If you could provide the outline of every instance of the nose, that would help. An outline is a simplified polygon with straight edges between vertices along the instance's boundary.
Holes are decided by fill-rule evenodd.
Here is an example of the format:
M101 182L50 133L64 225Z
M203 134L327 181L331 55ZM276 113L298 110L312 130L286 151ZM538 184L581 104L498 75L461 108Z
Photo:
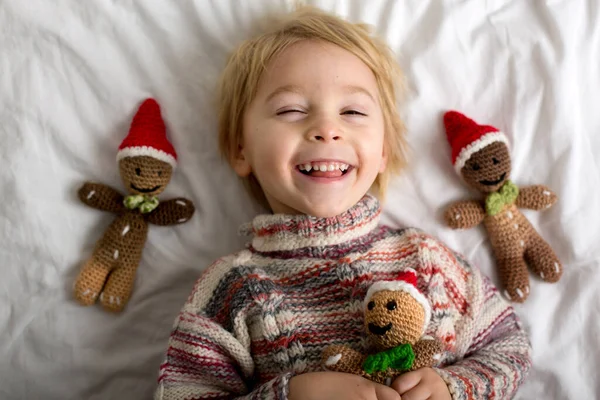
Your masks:
M325 142L336 141L342 139L342 133L338 125L334 122L328 119L322 118L315 122L313 126L307 131L307 139L311 141L316 141Z

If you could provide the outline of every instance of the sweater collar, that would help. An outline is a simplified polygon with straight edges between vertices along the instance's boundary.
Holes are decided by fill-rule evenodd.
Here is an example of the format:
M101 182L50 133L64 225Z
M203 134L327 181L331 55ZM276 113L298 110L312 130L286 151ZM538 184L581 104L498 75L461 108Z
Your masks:
M374 230L378 225L381 212L380 203L374 196L367 194L357 203L346 211L336 216L326 218L303 215L270 214L257 216L249 223L242 226L241 233L253 236L251 244L254 249L259 252L291 251L309 247L322 247L333 246L360 238Z

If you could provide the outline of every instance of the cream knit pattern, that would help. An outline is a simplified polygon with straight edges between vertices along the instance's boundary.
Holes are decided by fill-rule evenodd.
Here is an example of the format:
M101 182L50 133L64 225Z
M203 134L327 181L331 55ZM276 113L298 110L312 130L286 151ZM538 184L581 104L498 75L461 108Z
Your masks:
M381 209L375 197L367 195L351 209L338 216L330 218L272 215L258 217L243 229L254 237L250 246L241 252L219 259L204 271L175 322L164 362L161 366L155 399L286 399L289 379L296 374L319 370L323 349L332 344L344 344L364 353L370 348L364 331L362 302L370 285L376 281L392 279L401 271L411 267L418 275L418 288L432 305L432 316L425 333L440 338L445 347L439 372L447 383L454 399L502 399L512 397L526 376L531 364L529 342L512 307L500 297L497 291L478 270L434 238L414 229L397 230L378 225Z

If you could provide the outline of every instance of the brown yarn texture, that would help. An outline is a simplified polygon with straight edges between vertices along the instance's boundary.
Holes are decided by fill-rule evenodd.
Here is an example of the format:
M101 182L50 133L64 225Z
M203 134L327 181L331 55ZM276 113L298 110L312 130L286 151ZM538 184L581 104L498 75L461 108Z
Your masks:
M479 201L463 201L452 204L447 208L444 218L447 225L454 229L472 228L483 222L488 233L497 263L499 277L504 290L504 294L509 300L520 303L525 301L530 293L530 284L528 268L537 276L547 282L556 282L561 278L563 268L558 258L547 242L543 239L519 210L520 207L536 210L544 210L556 203L558 197L545 186L537 185L519 189L519 194L514 204L505 205L500 213L493 215L487 215L484 203ZM462 176L469 185L485 194L499 190L510 177L510 158L507 146L502 143L493 143L472 155L461 171Z
M156 196L163 192L170 181L172 174L172 167L167 163L148 156L140 156L136 157L129 157L122 159L119 163L119 171L124 184L128 191L132 194L140 194ZM150 191L143 191L154 188L157 189Z
M434 366L436 362L435 356L440 354L443 350L442 344L439 340L433 339L422 339L413 345L413 349L415 353L415 360L413 365L412 370L416 370L421 368Z
M85 306L93 305L98 299L105 310L118 312L123 310L130 298L134 284L136 273L147 237L149 223L164 226L185 223L191 218L195 210L193 203L189 200L181 198L160 202L157 208L150 213L142 214L138 209L130 210L123 205L125 197L116 190L103 184L87 182L79 189L78 196L84 204L97 209L118 214L97 243L91 256L83 265L74 284L74 295L78 302ZM141 156L122 159L119 164L122 179L131 194L157 195L163 191L170 180L172 173L171 165L150 157Z
M486 215L485 209L479 201L461 201L449 206L444 216L447 225L455 229L465 229L474 227L482 223Z
M441 355L444 347L439 340L431 338L421 338L425 315L423 308L411 295L405 292L383 290L374 294L371 299L375 305L371 310L365 309L365 328L369 339L374 347L372 353L383 351L407 343L412 345L415 356L415 360L410 371L425 367L431 367L436 365L436 355ZM322 355L322 364L324 368L333 371L357 374L379 383L384 383L389 379L393 379L405 372L392 369L368 374L363 370L362 366L368 355L360 352L345 345L333 345L326 348ZM383 335L378 335L370 331L369 324L374 324L380 327L388 325L391 322L392 328ZM340 357L336 364L326 365L329 358ZM393 300L396 304L395 309L391 310L386 306Z
M509 178L511 167L511 161L508 149L504 143L499 142L495 142L473 154L462 169L461 174L466 182L474 188L483 193L491 193L499 190L502 186ZM494 184L490 183L498 182Z

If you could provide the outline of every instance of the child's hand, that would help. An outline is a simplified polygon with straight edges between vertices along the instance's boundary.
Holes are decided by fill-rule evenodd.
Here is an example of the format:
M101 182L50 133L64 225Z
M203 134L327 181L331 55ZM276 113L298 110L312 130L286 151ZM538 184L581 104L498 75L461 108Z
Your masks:
M289 383L289 389L288 400L323 400L327 399L354 400L402 400L397 391L389 387L375 383L360 376L351 374L327 371L310 373L294 376Z
M401 395L402 400L451 400L451 396L444 380L431 368L423 368L404 374L395 379L391 386Z

